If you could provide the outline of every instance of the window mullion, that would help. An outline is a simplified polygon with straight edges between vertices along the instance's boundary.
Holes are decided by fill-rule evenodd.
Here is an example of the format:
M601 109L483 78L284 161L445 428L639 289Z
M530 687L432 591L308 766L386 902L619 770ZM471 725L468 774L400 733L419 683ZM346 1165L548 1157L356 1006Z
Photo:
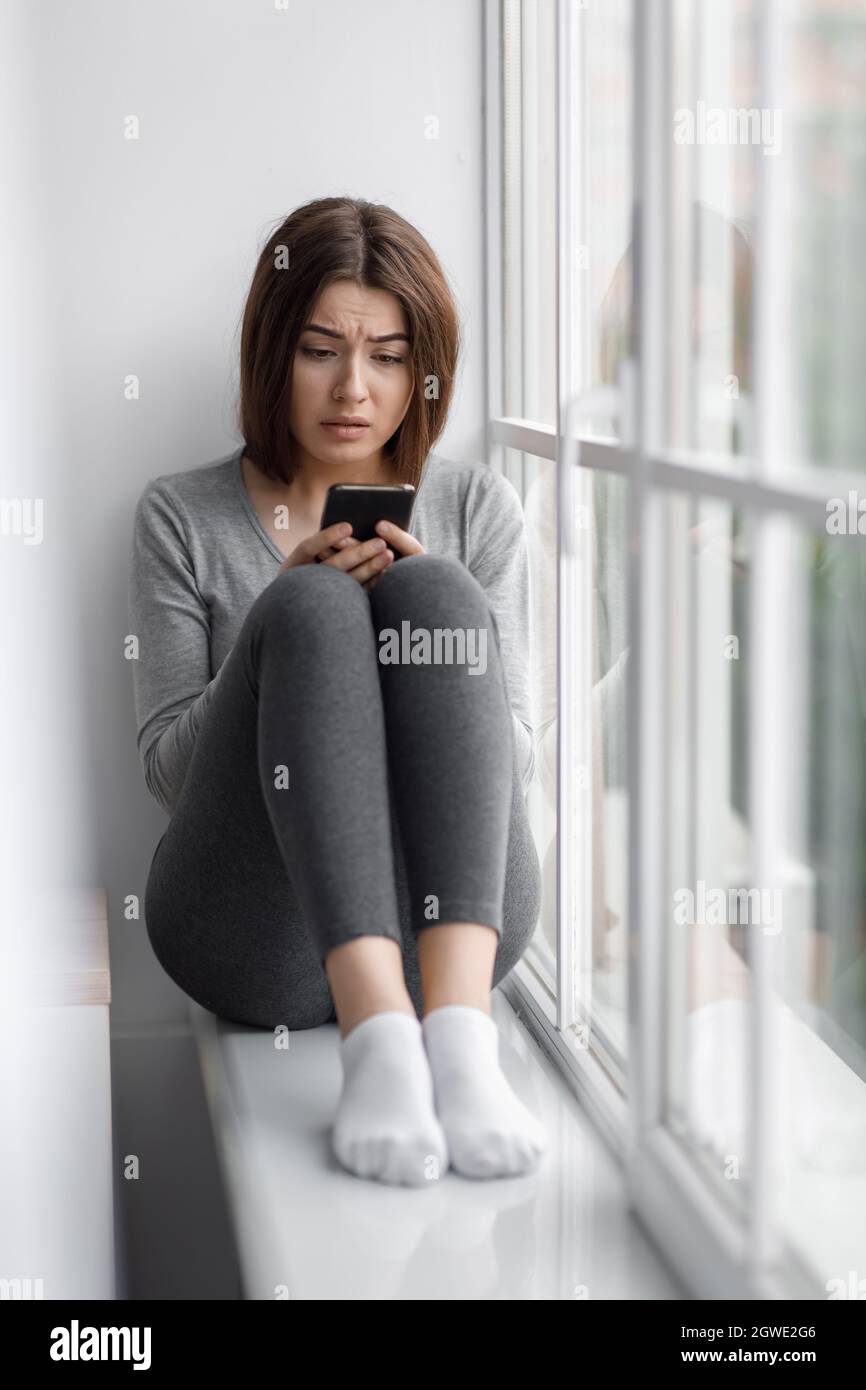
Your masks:
M667 8L662 0L635 0L633 11L635 97L633 107L634 134L633 351L638 372L636 421L623 421L629 434L634 426L636 461L630 487L629 606L631 629L628 700L629 824L629 931L635 934L629 954L629 1033L628 1042L631 1128L633 1142L639 1144L662 1117L664 1038L664 940L661 917L663 845L662 823L666 818L662 779L666 761L662 750L663 612L663 497L651 486L647 460L661 444L663 389L664 224L668 163L669 134L664 128L665 67L667 44Z
M788 741L784 679L786 664L781 617L786 606L786 517L760 512L750 520L751 556L748 602L751 659L748 708L750 761L749 772L749 803L752 840L752 887L771 890L782 882L782 819L785 807L783 758ZM748 1264L751 1276L759 1281L777 1258L781 1124L780 1106L784 1040L774 1035L774 1002L781 949L779 939L751 926L748 957L751 983L748 1085L750 1160ZM757 185L757 226L754 284L755 402L754 474L762 483L778 473L785 449L784 369L779 343L787 239L780 197L780 161L765 158L757 145L754 151ZM759 106L768 110L784 107L779 94L782 28L776 0L766 0L760 11L757 44Z

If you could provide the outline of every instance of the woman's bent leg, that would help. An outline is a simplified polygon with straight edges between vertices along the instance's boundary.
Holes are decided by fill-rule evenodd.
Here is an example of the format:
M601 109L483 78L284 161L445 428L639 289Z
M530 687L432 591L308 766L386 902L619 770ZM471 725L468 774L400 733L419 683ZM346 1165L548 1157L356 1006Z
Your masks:
M330 567L304 567L280 576L253 606L228 662L227 674L203 724L174 816L157 850L147 885L146 918L155 953L183 989L213 1011L261 1026L311 1027L332 1017L324 959L370 934L414 944L411 915L398 910L393 857L395 838L379 670L367 596L355 581ZM396 1182L422 1183L439 1176L447 1164L446 1136L433 1107L432 1079L418 1020L402 1010L384 1010L360 1022L341 1042L344 1083L333 1133L334 1150L346 1167L359 1174Z
M152 947L166 970L187 993L217 1014L259 1026L313 1027L336 1016L323 961L329 949L357 935L382 935L402 945L390 835L386 752L380 686L366 593L354 579L330 566L304 566L281 574L254 602L228 660L229 668L202 725L174 815L154 855L146 889L145 916Z
M513 749L506 863L502 913L502 926L495 952L490 989L495 988L509 973L523 956L536 929L541 899L541 870L525 803L516 750ZM403 968L408 992L419 1018L425 1011L419 948L421 938L435 925L427 922L420 931L413 924L413 910L408 883L408 872L395 818L395 851L399 913L403 929Z
M425 637L431 645L427 662L384 664L382 680L395 806L405 850L410 922L421 933L421 968L425 1010L423 1032L440 1119L453 1165L466 1176L484 1178L524 1173L535 1167L548 1142L544 1129L513 1092L498 1063L498 1032L483 994L522 954L538 919L540 868L526 817L516 760L516 744L495 619L481 586L468 570L450 558L410 556L386 572L370 596L379 640L408 628L412 643ZM458 639L456 664L435 660L437 634L449 642ZM517 911L506 917L504 900L509 868L517 875ZM490 928L498 937L496 960L482 934Z
M369 597L378 641L405 624L414 632L461 634L479 669L473 675L471 664L382 663L381 672L394 817L400 831L396 843L400 918L411 920L412 931L404 934L403 954L407 985L417 1012L423 1012L416 933L455 921L490 925L498 936L490 986L502 980L524 954L537 922L540 899L540 867L524 801L511 714L502 665L496 621L481 585L462 564L444 556L407 556L387 570ZM486 646L476 644L482 630Z

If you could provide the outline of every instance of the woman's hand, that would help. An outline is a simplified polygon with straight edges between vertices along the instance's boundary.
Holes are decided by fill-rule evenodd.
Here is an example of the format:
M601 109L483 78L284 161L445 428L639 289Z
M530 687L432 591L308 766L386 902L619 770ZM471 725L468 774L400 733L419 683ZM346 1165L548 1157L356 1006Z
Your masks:
M318 561L349 573L367 588L395 558L383 539L375 538L369 541L360 542L350 535L352 527L347 523L337 523L304 539L286 559L280 567L278 572Z
M376 531L386 542L402 555L425 554L423 547L416 538L393 523L382 520L376 523ZM382 574L376 574L363 586L369 590L373 588Z

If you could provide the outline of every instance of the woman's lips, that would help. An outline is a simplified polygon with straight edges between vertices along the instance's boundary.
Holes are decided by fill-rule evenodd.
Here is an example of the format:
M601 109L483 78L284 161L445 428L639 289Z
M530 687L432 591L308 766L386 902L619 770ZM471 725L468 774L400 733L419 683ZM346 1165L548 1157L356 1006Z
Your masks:
M329 431L338 438L349 440L360 437L369 427L369 425L355 425L347 426L327 423L323 423L322 427Z

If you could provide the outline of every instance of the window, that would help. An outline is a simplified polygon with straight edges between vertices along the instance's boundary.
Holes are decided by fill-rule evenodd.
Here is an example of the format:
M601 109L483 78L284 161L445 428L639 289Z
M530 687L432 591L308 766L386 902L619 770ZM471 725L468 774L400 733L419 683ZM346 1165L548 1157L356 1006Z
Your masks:
M488 1L490 455L523 495L532 558L534 695L539 757L528 804L543 870L543 908L533 944L513 976L525 1011L625 1160L635 1206L702 1297L826 1297L833 1280L866 1268L866 396L859 382L866 308L859 258L866 204L866 13L856 0L713 0Z

